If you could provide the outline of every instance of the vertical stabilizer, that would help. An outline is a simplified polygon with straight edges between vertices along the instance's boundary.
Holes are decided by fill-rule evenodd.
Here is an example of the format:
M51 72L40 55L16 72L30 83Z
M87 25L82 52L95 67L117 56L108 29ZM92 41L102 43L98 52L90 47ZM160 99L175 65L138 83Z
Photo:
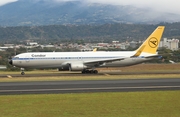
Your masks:
M141 49L141 53L142 52L153 54L156 54L156 52L158 48L158 46L160 42L162 36L165 26L158 26L154 31L145 41L136 51L140 51ZM143 47L143 51L142 49Z

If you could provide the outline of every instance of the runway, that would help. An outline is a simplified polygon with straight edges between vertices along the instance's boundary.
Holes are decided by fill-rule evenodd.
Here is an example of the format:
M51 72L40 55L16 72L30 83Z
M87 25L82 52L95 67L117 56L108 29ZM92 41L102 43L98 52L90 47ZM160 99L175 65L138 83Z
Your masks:
M176 78L172 79L173 78L169 79L140 79L120 80L96 80L89 80L79 81L81 80L75 81L46 81L26 82L1 82L0 85L0 95L4 95L21 94L48 94L67 93L79 93L98 92L122 92L141 91L149 91L168 90L180 90L180 80L179 78L175 79Z

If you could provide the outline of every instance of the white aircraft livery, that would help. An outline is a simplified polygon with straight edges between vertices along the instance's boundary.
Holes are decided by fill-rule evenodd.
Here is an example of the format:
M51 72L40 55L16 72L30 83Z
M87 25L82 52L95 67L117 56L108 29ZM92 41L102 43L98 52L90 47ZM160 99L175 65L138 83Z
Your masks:
M83 74L88 73L92 73L96 74L99 72L94 68L103 67L117 67L128 66L137 64L142 63L146 61L151 60L158 57L157 50L159 43L163 33L165 27L163 26L158 26L154 31L143 43L137 50L133 51L121 51L105 52L107 51L99 52L92 51L90 52L36 52L24 53L17 55L10 60L9 63L14 66L19 67L22 69L21 74L23 75L25 74L23 69L26 68L58 68L60 72L61 71L69 70L70 71L81 71Z

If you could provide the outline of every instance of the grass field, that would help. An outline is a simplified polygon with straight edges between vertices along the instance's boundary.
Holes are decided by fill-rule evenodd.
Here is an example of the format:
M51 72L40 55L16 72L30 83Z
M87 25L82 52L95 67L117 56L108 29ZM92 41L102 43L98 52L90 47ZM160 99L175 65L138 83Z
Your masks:
M114 93L110 92L104 93L96 93L58 94L51 94L29 95L0 95L0 116L5 117L180 117L180 91L155 91L153 92L118 92ZM42 77L38 77L26 78L26 76L19 78L0 78L0 82L5 82L28 81L44 81L55 80L89 80L118 79L122 79L153 78L180 78L180 74L164 74L132 75L109 75L105 73L104 75L96 76L64 76ZM141 64L137 65L128 67L117 68L119 69L123 72L133 72L162 71L165 73L171 71L175 71L180 72L180 64ZM39 71L28 71L27 74L57 73L57 71L51 70L43 70ZM0 72L0 74L19 74L19 72ZM104 68L103 70L118 70L115 68L108 69Z
M58 76L40 77L27 77L26 75L19 77L11 77L12 74L20 74L20 72L19 71L13 72L8 72L2 71L1 70L0 75L5 74L5 76L4 78L0 78L0 82L7 82L26 81L40 81L59 80L99 80L118 79L131 79L150 78L180 78L180 64L141 64L132 66L127 67L113 68L100 68L98 69L100 73L103 73L104 75L89 75L76 76L75 74L68 76L66 76L60 75L64 73L69 74L75 73L73 72L65 71L67 72L62 71L60 72L56 70L42 70L26 71L26 74L42 74L46 73L51 74L55 74ZM140 75L132 74L133 71L135 73L140 72L144 72L149 73L147 72L152 72L156 73L157 72L161 72L165 74L142 74ZM105 72L106 71L112 72L116 71L116 72L118 71L122 73L126 73L127 75L111 75ZM130 73L130 72L132 73L128 75L129 72ZM177 72L175 75L174 72ZM165 73L169 72L168 73L168 74Z
M115 70L117 69L121 70L123 72L145 72L152 71L150 72L155 71L153 72L162 71L179 71L180 73L180 64L139 64L137 65L129 66L125 67L113 68L108 68L111 69ZM107 68L100 68L103 69L109 69Z
M158 91L156 92L133 92L111 93L95 93L73 94L64 94L32 95L18 95L0 96L0 115L3 117L180 117L180 91Z

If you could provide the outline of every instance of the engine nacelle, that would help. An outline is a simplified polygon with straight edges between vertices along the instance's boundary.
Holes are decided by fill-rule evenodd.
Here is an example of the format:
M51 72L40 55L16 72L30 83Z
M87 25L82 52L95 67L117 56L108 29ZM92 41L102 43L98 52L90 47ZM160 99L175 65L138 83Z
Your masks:
M82 70L87 68L87 66L86 66L82 63L72 63L70 64L69 65L69 71L82 71Z

